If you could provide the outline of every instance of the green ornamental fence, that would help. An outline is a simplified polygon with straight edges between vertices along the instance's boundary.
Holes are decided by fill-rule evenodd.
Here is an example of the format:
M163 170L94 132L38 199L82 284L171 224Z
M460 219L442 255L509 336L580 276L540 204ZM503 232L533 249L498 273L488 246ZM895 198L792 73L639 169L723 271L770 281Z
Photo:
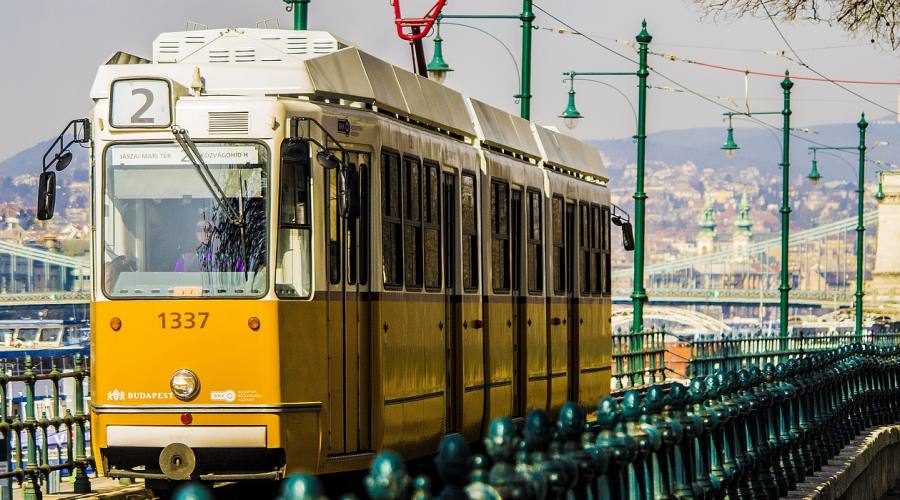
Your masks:
M41 359L37 363L29 354L18 360L0 359L0 432L10 448L10 466L8 471L0 473L0 479L12 478L18 481L26 500L41 498L41 485L48 485L52 471L65 471L74 476L74 492L87 493L92 491L86 468L93 466L93 459L87 455L86 444L90 419L85 413L85 394L84 387L89 375L87 358L78 353L74 355ZM43 411L39 419L36 413L36 385L41 381L51 386L49 413ZM51 464L49 449L49 433L51 429L55 432L65 434L66 448L64 457L60 449L56 463ZM24 418L10 408L11 387L18 382L24 385ZM69 401L61 393L61 387L70 378L74 386L74 415L71 408L63 409L64 401Z
M412 478L400 456L388 450L375 457L369 473L353 492L361 497L386 500L415 499L515 498L528 499L608 499L691 498L772 499L781 498L824 465L867 428L900 422L900 348L859 343L810 352L802 342L795 357L735 371L719 370L704 377L696 377L686 386L676 381L627 391L620 397L605 397L600 401L591 420L580 406L566 402L555 421L545 410L533 410L526 416L522 430L506 416L493 420L483 441L485 455L475 454L460 434L445 435L434 460L437 479L422 475ZM341 483L342 492L325 492L315 476L296 473L282 482L280 500L321 500L328 493L337 496L353 488L353 483ZM175 492L174 500L213 498L212 493L199 483L190 483Z
M616 391L633 387L640 387L665 381L665 357L666 351L665 342L666 328L645 330L637 333L629 331L617 330L612 334L612 390Z

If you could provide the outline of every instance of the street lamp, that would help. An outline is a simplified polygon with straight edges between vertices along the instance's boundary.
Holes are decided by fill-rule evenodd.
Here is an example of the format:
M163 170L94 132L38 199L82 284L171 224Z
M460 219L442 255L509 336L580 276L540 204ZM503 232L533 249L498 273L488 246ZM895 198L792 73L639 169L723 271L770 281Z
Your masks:
M878 189L875 195L875 197L878 201L882 201L885 197L885 194L883 190L883 181L882 183L883 172L879 172L879 176Z
M647 195L644 191L645 169L647 79L650 73L647 61L650 43L653 38L646 29L647 23L644 19L641 31L636 36L639 58L637 72L584 72L570 71L563 74L569 78L570 86L566 108L560 117L564 119L567 127L573 128L582 117L575 106L574 79L579 76L629 76L638 78L638 100L637 129L634 137L637 145L636 162L636 185L633 197L635 201L634 244L634 270L632 299L633 313L632 333L629 345L630 352L641 352L643 348L642 332L644 327L643 318L643 307L648 298L644 284L645 215ZM636 371L643 373L643 358L639 358ZM642 376L636 373L634 383L640 383Z
M817 167L817 161L815 151L817 150L813 149L813 157L811 170L807 177L813 185L817 184L821 177Z
M576 128L583 116L577 109L575 103L574 76L570 76L570 88L568 92L568 102L566 107L562 114L559 117L563 119L565 125L568 129L572 130Z
M824 150L851 151L858 151L859 159L857 192L858 196L857 224L856 275L855 308L855 333L857 340L861 339L862 333L863 303L863 288L864 272L863 265L865 253L864 202L864 186L866 142L865 142L867 123L863 112L857 125L859 133L859 141L857 146L835 147L812 147L808 148L813 154L812 170L807 177L815 183L821 177L818 171L816 159L816 152ZM880 200L884 195L879 174L879 191L875 196Z
M734 140L732 123L731 119L736 116L781 115L783 119L782 131L783 137L781 146L782 152L782 204L780 208L781 218L781 266L779 290L780 294L779 321L780 347L781 353L787 350L789 299L790 286L788 261L789 237L789 215L791 211L789 204L790 139L791 130L790 123L791 110L790 103L791 90L794 84L789 77L789 72L785 70L785 77L780 84L783 94L783 106L781 111L757 112L727 112L723 113L729 120L725 144L721 148L727 156L732 157L739 148Z
M436 36L434 40L434 48L432 60L428 64L426 68L429 79L433 80L439 84L442 84L452 69L444 60L442 50L442 44L443 40L440 33L440 22L438 22L436 26Z
M439 23L441 19L515 19L521 21L522 35L522 58L521 62L522 72L520 79L520 91L514 97L520 100L520 117L530 121L531 87L532 34L535 16L533 12L533 0L523 0L521 13L517 15L460 15L440 14L437 19ZM442 57L436 62L434 56L432 62L437 73L437 78L445 79L449 69L445 69L441 72ZM441 40L438 34L435 40L435 56L440 53ZM432 63L425 68L432 74ZM444 61L445 66L449 68Z
M730 159L735 157L737 152L741 148L734 142L733 132L733 128L731 124L731 117L729 117L729 126L727 130L726 140L721 148L724 152L725 156Z

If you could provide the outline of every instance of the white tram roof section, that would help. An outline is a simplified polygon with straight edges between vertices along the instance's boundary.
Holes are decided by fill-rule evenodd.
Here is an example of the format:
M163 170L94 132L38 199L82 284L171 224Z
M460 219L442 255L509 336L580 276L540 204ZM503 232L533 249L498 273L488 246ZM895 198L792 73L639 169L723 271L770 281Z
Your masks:
M553 166L576 170L605 182L609 177L597 150L582 142L548 128L534 125L519 117L474 99L468 99L458 92L372 56L328 32L241 28L231 28L162 33L154 40L152 61L125 53L116 53L99 70L91 89L92 99L108 98L111 84L116 79L132 77L166 77L187 90L191 85L195 68L199 68L205 84L205 94L227 96L294 95L368 103L431 126L474 138L489 146L518 153Z
M510 150L537 159L541 157L540 150L531 131L529 121L477 100L470 98L475 119L480 130L479 139L489 146Z
M549 127L533 124L532 128L541 146L543 161L551 166L566 169L570 168L592 177L596 180L604 183L609 181L608 170L599 151L594 147L571 136L559 132Z

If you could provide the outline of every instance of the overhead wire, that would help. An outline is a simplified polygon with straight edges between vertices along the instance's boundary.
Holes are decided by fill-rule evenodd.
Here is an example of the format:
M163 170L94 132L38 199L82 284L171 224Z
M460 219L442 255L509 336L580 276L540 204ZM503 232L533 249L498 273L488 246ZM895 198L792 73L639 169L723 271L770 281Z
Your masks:
M785 50L767 50L727 47L718 47L684 44L674 44L658 43L654 46L662 46L746 52L774 56L788 60L802 67L815 71L804 62L793 48L789 49L795 57L789 56ZM737 68L719 64L710 63L673 54L653 51L648 51L648 54L674 61L698 65L722 70L762 76L783 78L782 74L773 73L745 68ZM819 81L829 83L900 86L900 81L859 80L855 79L832 79L817 72L817 77L797 75L792 75L791 78L796 80ZM541 29L555 33L609 40L636 49L635 41L587 34L573 29L538 27ZM806 52L864 46L868 46L869 44L857 44L817 47L802 49L797 50ZM864 99L866 97L856 96Z
M683 90L697 97L729 112L738 113L763 126L772 128L778 130L782 129L770 124L738 109L732 108L717 101L683 84L661 72L656 69L651 67L653 73ZM615 50L609 47L590 36L573 27L571 24L556 16L536 3L533 3L533 7L597 46L610 53L633 64L638 65L639 61ZM824 147L830 147L830 145L813 140L790 132L791 136L811 144Z
M764 1L759 2L765 12L772 25L783 41L793 54L802 66L808 69L819 76L828 80L833 84L865 101L882 109L894 115L898 114L898 110L893 110L882 105L852 90L838 82L827 77L806 63L799 55L778 26L777 23L769 11Z
M770 51L740 47L728 47L671 43L657 43L656 46L688 48L694 48L698 49L740 52L757 53L771 53L776 51ZM860 43L858 44L849 44L815 47L797 49L803 52L831 50L868 46L872 43ZM575 35L579 36L583 33L568 28L534 25L533 28L537 30L541 30L563 35ZM622 44L633 44L633 41L591 34L593 37L612 41Z
M708 102L729 112L739 113L747 119L765 127L776 130L781 131L782 128L770 124L754 116L746 114L740 110L731 108L725 105L713 98L705 95L679 82L656 69L651 67L654 73L669 82L678 87L685 93L689 93L700 99ZM594 38L578 30L568 23L537 4L533 4L534 7L552 19L565 26L575 34L582 37L606 51L618 57L635 64L639 64L638 61L607 46ZM820 142L790 131L789 135L794 138L816 146L827 147L832 147L831 145ZM849 151L838 150L837 153L850 154ZM876 161L867 159L867 162L871 162L875 163ZM879 162L875 164L884 165L884 162ZM679 89L671 89L675 92Z

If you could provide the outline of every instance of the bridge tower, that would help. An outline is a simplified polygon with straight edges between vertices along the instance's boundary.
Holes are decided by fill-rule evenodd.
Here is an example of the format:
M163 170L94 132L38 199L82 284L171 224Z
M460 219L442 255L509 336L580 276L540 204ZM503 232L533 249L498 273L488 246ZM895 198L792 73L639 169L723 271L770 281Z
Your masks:
M712 198L708 198L704 207L703 213L700 219L699 224L700 230L696 237L697 254L704 255L717 251L717 238L716 229L715 210Z
M874 270L868 288L865 306L886 312L892 312L895 317L900 317L900 240L897 236L900 232L900 172L885 172L881 174L885 197L879 201L878 216L877 249Z

